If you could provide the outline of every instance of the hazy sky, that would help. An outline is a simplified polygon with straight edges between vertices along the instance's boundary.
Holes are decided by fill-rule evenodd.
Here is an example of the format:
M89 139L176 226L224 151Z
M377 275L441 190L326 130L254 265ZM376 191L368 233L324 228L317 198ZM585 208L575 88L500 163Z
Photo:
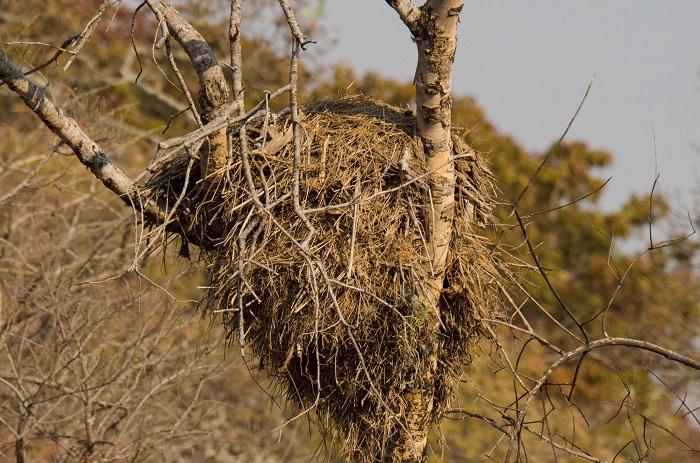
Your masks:
M700 143L700 0L647 1L641 0L597 0L577 1L534 0L522 1L486 0L466 1L462 13L458 48L453 77L454 93L474 95L489 117L503 132L512 134L528 149L543 150L559 137L575 111L594 73L596 77L591 94L567 138L587 140L592 147L609 149L615 156L615 167L608 173L614 177L604 198L607 205L617 205L630 191L645 192L651 188L654 175L654 149L652 126L655 133L661 188L676 196L676 205L688 209L693 189L700 185L700 155L691 145ZM338 40L329 58L345 61L360 72L371 69L401 80L413 78L416 52L408 31L384 0L326 0L325 24Z

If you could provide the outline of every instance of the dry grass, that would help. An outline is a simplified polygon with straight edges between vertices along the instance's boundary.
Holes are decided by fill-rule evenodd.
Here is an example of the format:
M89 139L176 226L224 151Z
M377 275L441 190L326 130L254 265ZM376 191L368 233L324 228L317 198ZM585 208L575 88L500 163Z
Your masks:
M427 307L420 299L418 290L428 264L426 219L429 215L430 195L421 140L415 136L415 118L402 110L360 97L346 97L302 106L303 119L302 146L298 175L298 202L303 213L294 207L294 156L290 116L259 118L246 125L248 167L239 154L221 175L217 191L208 193L209 207L203 207L197 184L199 171L184 154L150 181L149 192L197 213L197 220L187 233L198 235L200 243L212 243L203 254L212 275L207 300L207 312L221 314L230 333L246 345L276 382L279 391L299 405L301 412L314 409L316 418L330 429L339 429L349 455L360 451L370 460L379 455L391 429L396 429L390 413L402 414L401 392L416 381L417 373L428 367L422 339L436 333L428 333ZM438 370L435 374L435 420L450 400L456 379L468 363L470 348L480 335L480 320L496 311L498 278L492 254L473 228L490 222L490 200L493 192L489 174L482 157L454 135L457 208L453 240L440 311ZM241 153L240 142L233 149Z

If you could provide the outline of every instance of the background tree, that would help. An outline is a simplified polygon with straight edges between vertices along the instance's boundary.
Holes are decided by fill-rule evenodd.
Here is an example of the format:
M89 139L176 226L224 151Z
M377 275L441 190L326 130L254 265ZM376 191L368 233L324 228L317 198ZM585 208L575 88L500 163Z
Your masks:
M683 314L674 320L669 320L665 316L660 316L666 327L673 327L674 340L679 353L684 351L693 354L688 341L692 340L694 331L690 322L683 330L684 322L691 321L692 317L697 315L696 287L693 282L688 285L672 286L679 281L697 282L693 267L688 263L692 261L692 254L681 253L679 255L686 254L687 261L667 250L657 250L652 255L658 260L654 263L661 264L661 267L650 265L648 267L641 265L633 267L633 271L646 270L646 273L642 272L639 280L633 279L631 274L625 279L625 284L620 287L619 274L617 279L613 270L608 273L610 240L600 233L603 231L611 236L613 231L617 236L632 232L632 228L628 224L627 219L632 218L632 224L641 224L648 215L639 201L633 201L618 214L601 214L581 207L584 205L583 201L575 204L571 207L557 210L549 214L548 220L541 222L544 225L535 229L534 218L545 217L542 214L528 217L533 212L556 208L590 192L590 190L598 187L599 183L587 173L596 166L604 165L610 158L604 153L597 153L580 144L560 145L552 160L556 161L545 165L538 178L542 181L536 181L518 205L521 211L527 211L520 216L525 218L523 223L527 223L527 236L531 243L537 243L541 241L552 245L552 251L546 253L547 263L543 263L540 270L545 268L560 268L565 270L546 274L556 287L561 288L560 283L565 285L565 293L559 292L565 299L574 298L578 303L575 318L558 317L555 312L554 318L539 311L543 308L557 307L558 302L549 290L536 287L526 287L530 295L523 296L524 305L519 302L515 304L519 308L515 312L516 315L524 314L532 327L537 329L536 332L529 332L527 325L521 325L517 320L510 320L510 332L500 333L493 327L493 335L521 336L523 344L516 343L515 346L532 346L528 339L546 339L561 347L563 354L582 345L574 339L570 339L568 333L577 329L575 320L586 320L604 308L609 300L613 301L607 313L614 314L609 317L609 323L614 323L620 335L632 336L638 334L633 332L634 324L622 322L629 310L629 320L639 319L639 310L651 301L659 301L654 314L666 312L658 309L659 306L683 306ZM510 140L495 132L469 98L460 99L454 104L453 120L469 128L476 128L467 135L472 143L485 151L491 151L498 154L491 157L496 175L501 179L500 184L506 198L515 198L528 181L532 172L535 171L542 157L530 156ZM409 459L416 449L424 455L426 439L424 437L430 420L435 420L442 416L442 410L431 409L435 405L432 403L434 393L432 376L439 362L436 355L425 364L428 367L418 373L424 376L420 382L416 382L420 387L406 388L404 403L415 403L409 411L409 413L401 417L405 421L397 420L393 430L389 433L394 438L386 440L393 449L388 453L396 459ZM133 88L137 92L133 102L158 100L158 104L143 105L144 107L151 107L151 111L161 111L161 114L155 114L152 119L144 119L141 112L126 115L126 118L133 117L138 132L133 132L131 127L124 127L123 130L130 130L130 133L139 134L142 138L138 145L141 149L134 149L123 144L114 144L110 149L117 153L123 153L134 167L133 172L127 173L133 177L138 175L141 169L135 167L138 165L134 153L150 151L149 143L160 141L156 133L143 131L145 120L152 120L153 128L157 127L157 121L167 119L170 113L182 107L175 103L169 106L164 102L173 101L177 93L171 90L175 88L163 84L156 74L149 74L147 71L142 78L139 79L140 85ZM550 452L581 452L580 448L596 449L597 455L607 455L609 449L612 449L612 456L602 458L613 459L614 453L623 448L623 452L631 452L629 456L638 459L644 458L647 450L653 453L647 446L646 434L642 437L625 441L624 432L612 433L620 436L620 439L614 438L602 448L600 441L587 440L585 435L582 437L579 426L575 445L569 441L565 429L555 427L554 413L544 408L542 416L530 411L530 417L534 421L542 420L542 423L552 427L548 434L539 431L537 438L546 440L547 438L555 443L548 448ZM210 124L216 120L216 104L207 103L206 99L217 100L218 97L206 96L208 90L217 90L211 87L211 81L206 80L211 76L200 71L199 75L188 75L186 65L190 56L196 55L197 50L188 49L189 57L177 51L177 48L169 45L167 39L164 41L163 36L152 34L150 37L148 31L158 30L153 23L151 26L142 29L146 35L142 45L147 53L141 55L145 56L150 53L150 43L159 42L166 46L166 56L171 55L175 68L180 69L185 88L196 86L199 80L205 89L204 104L196 108L193 106L194 98L190 98L191 113L194 116L189 120L196 120L194 114L201 110L203 124L208 116L211 119ZM161 208L157 200L154 203L145 202L144 214L152 219L162 220L164 211L169 214L174 211L171 217L166 217L168 220L173 220L169 224L172 230L185 235L185 240L206 247L217 242L217 236L221 236L222 231L212 227L204 235L192 232L192 228L187 227L188 216L179 216L177 207L171 208L174 203L176 206L182 206L182 201L178 203L181 193L186 191L187 182L174 185L174 195L166 196L166 208ZM448 411L449 416L465 414L469 416L476 416L491 424L499 424L493 427L497 432L505 432L512 442L524 445L528 452L533 452L530 442L522 438L521 431L533 429L532 426L519 428L515 425L523 409L519 402L500 404L501 407L496 409L498 413L490 418L483 408ZM211 141L194 138L178 140L196 153L204 153L199 159L213 160L214 163L219 162L219 167L210 168L208 160L202 169L205 181L210 173L213 177L220 175L223 160L227 159L226 156L217 159L217 153L222 153L224 145L235 150L246 145L245 140L236 146L235 137L253 136L240 131L231 130L227 140L221 137L221 128L215 130L205 135L211 135ZM373 91L384 95L381 96L387 101L403 107L411 98L411 87L381 80L378 76L367 76L359 88L371 94ZM529 354L518 357L532 362L520 361L516 373L523 382L528 384L521 385L524 389L519 390L517 387L514 390L516 396L522 393L532 390L527 376L538 378L542 371L546 371L554 357L547 356L552 355L552 351L540 353ZM441 87L437 92L435 87L430 86L438 82L429 79L430 73L424 73L421 77L428 76L427 85L423 85L423 89L429 90L427 93L433 92L416 109L420 121L421 111L429 110L422 114L429 114L430 109L439 112L443 117L450 114L449 111L445 112L445 106L449 106L449 87ZM587 356L582 368L573 368L571 375L577 379L573 381L568 376L564 382L582 384L580 377L585 375L577 375L576 370L590 375L592 383L596 377L602 379L611 366L625 372L620 365L603 362L592 354ZM397 2L394 6L412 31L422 32L420 27L425 19L423 16L416 16L420 12L422 14L429 10L430 5L418 11L409 2ZM191 29L184 25L182 30L175 30L173 25L184 24L176 16L171 18L169 23L164 11L161 11L157 3L151 5L157 13L161 11L161 15L165 20L158 27L162 28L167 23L172 37L185 37L177 34L193 34ZM430 286L431 279L426 277L418 279L426 284L424 286L415 285L419 291L429 291L431 287L441 288L443 283L437 276L440 270L440 261L432 261L433 268L424 274L432 276L434 285ZM220 53L233 50L233 56L237 55L235 43L240 37L236 38L235 28L230 28L230 42L217 45L216 42L211 42L211 48ZM120 88L123 95L117 92L114 102L129 101L123 100L128 78L122 78L116 86L112 72L106 72L105 82L114 88ZM496 357L497 366L502 372L498 377L502 379L503 373L514 369L505 356L511 354L508 348L497 351L502 357ZM652 285L642 284L652 279L659 279L659 275L663 275L671 285L668 293L660 294ZM671 434L683 438L685 433L692 437L693 429L685 426L682 420L672 427L663 422L664 427L669 430ZM169 130L171 134L187 134L192 129L185 124L182 117L174 119ZM562 388L560 383L552 383L548 377L539 390L541 393L535 394L534 397L551 398L550 389ZM202 211L209 222L216 225L217 220L217 201L206 204ZM472 446L466 444L466 448L460 448L465 453L483 454L483 449L474 444L477 442L496 442L497 439L469 439L467 442L472 442ZM433 191L439 190L435 185L440 182L440 175L445 174L447 190L449 190L449 169L436 175L440 169L431 172L431 169L426 170L430 174ZM636 375L634 384L638 385L640 376L648 385L658 380L649 379L660 374L660 369L650 369L648 373L643 369L642 376ZM623 254L613 256L613 264L624 270L634 258ZM186 162L179 167L180 172L188 172L193 185L197 183L197 169L189 169L191 158L186 158ZM516 234L506 234L501 238L502 243L511 245L517 251L517 246L523 242ZM483 376L480 376L479 365L475 365L475 370L470 374L470 382L478 386L480 384L487 384ZM135 66L135 63L125 58L121 67L130 77L136 73L131 66ZM432 316L437 310L424 310L430 319L426 325L435 327L442 317ZM431 240L439 234L444 238L446 235L429 227L438 227L433 221L425 229ZM666 412L674 397L658 403L659 412ZM173 170L176 166L156 163L151 169ZM524 274L525 280L518 280L522 286L530 278L534 278L532 271L538 269L533 268ZM134 56L126 52L126 46L121 51L115 47L115 56L122 57ZM94 90L95 80L86 79L84 90ZM76 70L87 53L84 53L70 66ZM439 124L438 131L449 137L449 119L448 119L448 129L444 131L444 123ZM165 71L173 83L179 79L174 71ZM108 34L114 34L119 29L114 26L119 24L118 15ZM442 217L448 230L450 224L449 214L439 214ZM151 248L147 246L138 251L144 258L149 253ZM576 390L578 394L588 390L586 387L565 386ZM206 20L196 26L203 33L207 30ZM217 181L212 181L206 196L217 188ZM436 246L435 242L429 254L433 259L440 254L435 252ZM143 196L131 196L131 202L137 205ZM430 301L430 294L420 295L415 299L422 302L425 295L425 300ZM130 14L122 16L123 24L130 24ZM622 403L627 406L627 411L635 411L629 400ZM162 229L156 228L150 236L156 239ZM645 424L656 421L652 418L647 420L647 411L643 411ZM423 145L430 147L434 140L424 138ZM436 106L429 102L431 96L441 101ZM238 321L235 312L229 320L232 320L237 329ZM588 403L585 396L577 399L577 403ZM600 279L601 269L609 276L607 279ZM606 397L615 397L615 391L609 391L605 394ZM283 81L267 89L284 87ZM104 165L98 165L98 174L104 173ZM628 413L629 422L632 424L631 429L635 427L631 417L634 413ZM198 151L195 149L199 140L205 140ZM78 148L79 153L85 146L74 143L74 148ZM648 334L648 327L639 329L641 334ZM239 85L239 88L251 89L251 84ZM449 210L449 191L446 196L446 209ZM189 246L182 246L181 253L187 253ZM58 88L55 82L49 88L51 92ZM255 312L245 312L249 321ZM480 146L481 140L489 140L488 145ZM468 403L473 403L473 398L479 395L471 394ZM628 386L630 382L621 379L620 384ZM674 385L674 391L683 385L683 382ZM94 42L101 32L99 29L93 37ZM326 89L338 88L332 84L327 84ZM303 41L296 37L297 42L295 46L300 46ZM457 429L469 429L470 434L473 428L463 426ZM658 441L655 435L654 447L658 449ZM223 111L235 111L232 105ZM505 220L509 212L506 209L502 217ZM444 309L432 303L428 307ZM630 390L630 398L639 392ZM426 351L435 353L437 348L428 349ZM243 52L245 50L245 42L240 43ZM568 392L562 393L563 396L570 400L573 398L567 397ZM563 420L556 420L557 424L567 423ZM37 47L30 47L30 52L39 49ZM85 121L83 124L89 127L91 122ZM104 146L108 138L99 142ZM303 255L304 249L299 249L296 251ZM579 357L572 357L573 365ZM684 439L687 443L692 443L693 439ZM444 138L442 140L449 144L452 141ZM240 98L244 97L237 92L240 107ZM688 279L679 280L679 274ZM240 303L249 303L240 297ZM63 43L63 39L58 39L55 43ZM246 91L246 97L250 98L250 91ZM442 155L452 156L443 150ZM316 403L301 404L307 407ZM625 368L630 368L630 363L625 363ZM449 16L456 23L456 16ZM82 30L80 23L75 30ZM133 271L138 271L138 267L132 266ZM632 442L633 445L625 446L626 442ZM505 459L506 447L501 458ZM205 34L206 37L215 36L215 34ZM213 79L214 83L219 79L216 75ZM107 104L106 107L114 107L114 104ZM494 322L503 325L503 320ZM242 235L235 236L236 242ZM601 391L600 387L590 390ZM612 293L615 293L614 299L610 299ZM448 13L456 11L448 8ZM594 359L590 367L589 359ZM374 455L364 455L373 459ZM246 243L239 248L245 249ZM123 36L126 39L129 36L125 33ZM80 73L86 76L92 73ZM292 112L295 104L292 100ZM167 152L158 152L167 156ZM416 413L411 414L410 410L415 410ZM423 39L430 39L428 34ZM342 77L342 70L337 75ZM215 129L216 124L209 126ZM490 402L479 402L479 405ZM557 445L565 449L557 449ZM593 323L586 326L587 330ZM349 210L355 207L351 204ZM301 233L302 238L305 236L304 232ZM320 271L320 265L315 267ZM629 289L629 295L624 294ZM488 341L483 346L490 345ZM634 374L635 370L632 368L630 370ZM382 394L374 395L380 398ZM559 405L555 399L550 399ZM592 397L591 402L597 401ZM524 459L525 453L520 454ZM124 7L120 10L124 14ZM235 117L231 123L235 124ZM301 362L303 358L301 355L299 361ZM361 455L354 455L357 459ZM437 165L444 166L436 161ZM668 369L677 372L677 369ZM425 125L430 125L430 120ZM511 458L516 458L512 453ZM294 127L300 127L297 123ZM240 281L246 283L246 279ZM176 15L171 12L167 14ZM248 192L253 195L252 190ZM584 311L582 315L579 310ZM37 34L44 34L38 31ZM627 301L621 304L620 301ZM494 388L497 391L502 389ZM444 73L445 69L440 69ZM90 152L87 153L89 159ZM639 285L634 282L639 281ZM539 306L534 301L538 301ZM555 217L553 221L550 218Z

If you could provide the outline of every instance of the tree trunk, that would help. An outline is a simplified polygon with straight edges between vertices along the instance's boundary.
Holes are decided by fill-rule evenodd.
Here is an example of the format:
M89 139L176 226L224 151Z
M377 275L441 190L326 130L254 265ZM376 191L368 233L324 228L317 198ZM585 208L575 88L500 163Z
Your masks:
M208 124L224 113L230 100L230 90L222 69L214 55L213 51L204 38L170 3L163 0L145 0L148 5L167 29L166 41L171 34L187 54L199 78L199 103L201 111L201 123ZM202 181L200 188L202 192L201 199L206 217L206 222L211 224L211 228L217 236L221 231L221 222L216 216L216 211L220 203L217 193L218 184L226 167L228 159L228 141L227 128L224 126L209 135L199 151L200 160L199 164ZM243 110L241 99L238 110ZM195 113L195 107L190 109Z
M423 270L424 278L420 283L421 301L428 313L427 336L428 341L423 349L430 367L416 373L416 387L406 390L403 398L406 405L406 429L397 431L392 445L391 462L424 462L427 458L427 447L429 427L436 417L434 413L435 373L437 369L438 337L441 324L440 317L440 299L452 235L455 206L455 176L453 163L451 158L453 151L451 139L451 75L455 55L459 17L463 4L462 0L429 0L419 8L412 4L410 0L387 0L388 4L396 10L413 35L418 51L418 60L414 83L416 87L416 112L418 132L423 142L429 175L430 195L425 202L430 207L424 219L429 233L428 250L430 254L429 262Z

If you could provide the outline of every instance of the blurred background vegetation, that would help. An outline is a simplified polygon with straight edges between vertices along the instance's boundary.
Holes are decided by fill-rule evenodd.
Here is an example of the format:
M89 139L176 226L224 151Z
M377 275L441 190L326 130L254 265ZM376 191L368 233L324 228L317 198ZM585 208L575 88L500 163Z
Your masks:
M252 462L334 461L332 438L326 444L305 418L280 426L294 409L275 397L253 359L240 360L236 349L229 351L217 320L201 320L197 303L208 280L192 255L193 264L176 255L178 242L138 263L139 273L123 273L134 264L134 215L89 174L12 92L0 89L0 461L157 461ZM618 290L619 280L638 255L632 250L648 247L650 198L632 196L617 210L603 210L594 191L605 182L605 168L613 162L615 154L593 149L582 141L563 141L519 204L528 215L527 230L553 283L581 319L591 319L612 301L606 323L609 335L644 339L697 358L700 348L700 276L696 237L651 252L638 259ZM150 162L159 141L188 132L196 126L186 114L170 117L186 107L161 52L152 50L156 28L154 17L144 10L136 15L132 36L133 9L125 2L100 28L76 61L64 72L65 56L32 76L54 102L75 118L129 176L138 173ZM700 421L688 411L700 402L698 375L644 353L610 349L594 355L581 371L569 403L561 402L549 418L548 433L564 435L595 456L611 461L700 461L700 455L688 449L700 441ZM515 256L528 262L527 249L509 208L547 153L526 152L512 137L498 131L471 95L456 96L452 118L475 149L487 153L503 205L495 210L505 230L483 230ZM0 40L7 55L25 71L48 60L68 37L82 30L97 5L89 1L0 0ZM246 98L251 105L287 82L288 48L283 31L265 2L259 2L249 14L269 25L244 41ZM310 63L304 67L300 82L307 101L343 93L361 93L409 109L415 92L411 83L386 79L375 73L359 75L344 66ZM456 408L434 437L432 461L497 461L504 456L500 433L484 422L468 418ZM513 395L513 377L490 361L491 343L485 341L463 378L457 404L467 411L487 413L489 397L505 402ZM564 347L574 345L566 332L541 312L533 301L555 313L557 303L542 281L525 268L518 276L532 297L513 289L514 299L542 335ZM182 9L222 59L229 54L225 20L219 2L187 1ZM653 192L653 239L683 235L690 226L673 215L661 191ZM520 360L519 369L537 378L551 362L548 352L533 345ZM532 461L553 461L551 446L533 437L527 452ZM196 89L196 78L183 54L176 50L181 71ZM323 38L322 17L311 16L306 20L316 40ZM574 374L575 362L558 370L562 390ZM510 339L506 349L516 351L522 342L504 329L501 339ZM654 445L637 449L635 432ZM533 426L542 417L533 412Z

